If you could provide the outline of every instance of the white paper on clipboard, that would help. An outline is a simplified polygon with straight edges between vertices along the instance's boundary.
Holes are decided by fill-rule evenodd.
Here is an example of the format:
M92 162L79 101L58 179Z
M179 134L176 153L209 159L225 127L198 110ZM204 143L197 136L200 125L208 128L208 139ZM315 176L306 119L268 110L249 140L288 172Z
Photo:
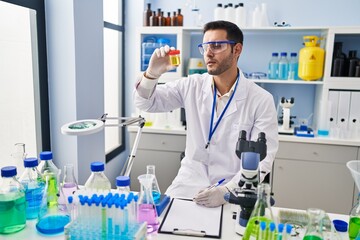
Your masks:
M197 204L191 200L185 199L178 199L174 198L160 226L159 233L166 233L186 235L201 236L220 238L221 236L222 214L223 206L212 208L208 208Z

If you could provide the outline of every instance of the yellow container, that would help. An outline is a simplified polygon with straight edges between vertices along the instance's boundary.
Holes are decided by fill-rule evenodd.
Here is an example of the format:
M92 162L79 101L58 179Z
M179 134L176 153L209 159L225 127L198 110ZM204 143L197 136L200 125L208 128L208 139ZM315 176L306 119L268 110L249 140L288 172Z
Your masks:
M325 52L323 48L319 47L318 40L322 40L316 36L304 36L303 39L304 39L305 47L300 50L299 54L299 58L298 75L301 79L310 81L319 79L323 76Z

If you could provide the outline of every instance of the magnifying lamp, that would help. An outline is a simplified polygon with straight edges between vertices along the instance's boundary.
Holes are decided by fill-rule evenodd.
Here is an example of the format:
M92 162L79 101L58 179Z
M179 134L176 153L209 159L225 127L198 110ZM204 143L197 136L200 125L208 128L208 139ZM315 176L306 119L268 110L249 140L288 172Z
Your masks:
M108 114L104 114L98 119L88 119L71 122L66 124L61 127L61 133L65 135L69 135L78 136L93 134L99 132L105 128L103 127L124 127L137 124L138 125L138 129L137 133L131 153L125 163L126 168L122 168L121 175L125 176L129 176L133 163L142 131L145 124L145 120L142 116L136 117L108 117ZM111 124L105 122L108 120L115 120L119 122Z

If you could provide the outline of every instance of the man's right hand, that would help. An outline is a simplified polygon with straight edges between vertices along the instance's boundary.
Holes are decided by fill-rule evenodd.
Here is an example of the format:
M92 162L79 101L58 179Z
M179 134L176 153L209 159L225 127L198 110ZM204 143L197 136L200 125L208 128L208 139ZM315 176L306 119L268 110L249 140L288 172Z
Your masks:
M175 68L174 66L170 64L170 62L168 54L171 49L168 45L164 45L166 46L159 48L155 49L155 50L151 57L148 68L147 69L144 76L147 78L152 79L157 79L164 73Z

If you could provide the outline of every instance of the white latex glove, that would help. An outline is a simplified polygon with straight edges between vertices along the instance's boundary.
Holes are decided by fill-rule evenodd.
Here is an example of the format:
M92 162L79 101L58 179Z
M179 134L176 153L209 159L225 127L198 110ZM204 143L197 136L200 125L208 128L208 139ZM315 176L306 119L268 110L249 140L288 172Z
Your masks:
M224 196L228 191L228 189L224 186L217 186L219 187L215 187L209 190L207 189L201 191L195 196L193 200L198 204L201 205L208 207L217 207L225 203Z
M168 54L170 50L174 50L173 46L171 49L168 45L163 46L165 47L158 48L154 51L150 59L149 65L147 69L145 74L147 78L157 79L164 73L175 68L170 62Z

